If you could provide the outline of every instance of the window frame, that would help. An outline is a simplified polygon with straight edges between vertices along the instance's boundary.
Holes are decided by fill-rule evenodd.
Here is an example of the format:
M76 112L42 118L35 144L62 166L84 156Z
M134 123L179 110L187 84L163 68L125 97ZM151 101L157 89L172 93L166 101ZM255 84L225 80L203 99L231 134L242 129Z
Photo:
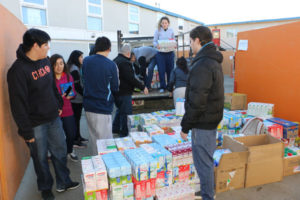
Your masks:
M236 38L237 36L237 29L232 29L228 28L230 29L226 29L226 38L230 39L228 38L232 39L230 38Z
M48 1L46 0L44 0L44 5L42 5L35 3L26 2L23 0L19 0L20 6L20 10L22 22L24 25L38 27L48 27L49 22L48 15ZM44 25L40 24L40 25L29 24L25 24L24 22L23 15L23 7L30 8L34 9L45 10L45 14L46 24Z
M131 34L140 34L140 7L128 4L128 33ZM138 14L137 13L138 18L138 22L130 20L130 13L131 15L130 10L131 7L137 8ZM138 31L139 32L135 33L130 32L129 25L132 24L139 26L138 27Z
M102 32L103 30L103 23L104 25L103 20L103 0L100 0L100 4L90 3L89 0L86 0L86 23L87 21L86 27L88 31L98 31ZM93 30L88 28L88 19L89 17L96 18L97 18L101 20L101 29L99 30ZM89 13L89 6L92 6L100 8L101 12L101 14Z

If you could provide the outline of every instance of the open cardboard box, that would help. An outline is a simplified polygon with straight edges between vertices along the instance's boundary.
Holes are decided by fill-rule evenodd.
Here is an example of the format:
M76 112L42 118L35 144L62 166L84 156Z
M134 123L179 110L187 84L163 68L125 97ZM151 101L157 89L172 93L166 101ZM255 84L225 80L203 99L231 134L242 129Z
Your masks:
M224 135L223 144L222 148L225 148L230 149L232 153L224 154L222 156L219 163L218 167L215 167L215 177L216 191L217 193L235 189L244 188L245 178L245 170L248 156L248 152L246 147L245 147L239 143L235 142L231 137Z
M246 178L245 187L249 187L271 183L281 181L283 178L283 166L284 148L284 144L278 139L267 134L265 135L255 135L235 138L236 141L243 145L248 149L249 153L246 171Z
M288 176L300 173L300 155L296 155L298 156L286 157L284 159L284 176Z

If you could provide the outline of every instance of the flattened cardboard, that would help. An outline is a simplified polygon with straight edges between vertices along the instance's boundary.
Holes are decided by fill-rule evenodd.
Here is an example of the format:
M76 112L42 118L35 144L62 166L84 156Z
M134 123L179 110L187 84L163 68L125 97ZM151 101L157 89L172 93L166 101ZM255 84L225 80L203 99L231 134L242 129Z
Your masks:
M288 176L300 173L300 155L297 156L287 157L284 158L284 176Z

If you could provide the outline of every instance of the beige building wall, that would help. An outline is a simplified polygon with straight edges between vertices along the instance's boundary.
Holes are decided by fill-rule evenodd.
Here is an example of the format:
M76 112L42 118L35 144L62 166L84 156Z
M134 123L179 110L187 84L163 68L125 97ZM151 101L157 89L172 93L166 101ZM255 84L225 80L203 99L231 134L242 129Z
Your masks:
M21 14L20 10L21 10L19 3L19 0L0 0L0 4L2 4L5 8L11 12L20 20L22 20L21 18Z
M67 59L71 51L75 49L82 50L86 56L89 52L89 44L94 42L97 37L102 36L108 37L112 42L112 51L109 57L115 57L117 54L117 30L121 30L124 37L153 36L156 29L157 28L158 16L163 13L139 7L139 34L129 34L129 19L128 12L130 4L125 3L115 0L102 0L102 31L87 30L87 18L88 14L87 5L87 0L45 0L46 4L46 12L47 26L37 26L27 25L27 28L38 28L47 32L51 38L51 47L50 54L58 53L63 55L64 58ZM2 4L22 22L21 0L0 0L0 4ZM178 35L178 18L176 17L167 15L170 20L170 27L174 30L174 34ZM192 24L198 24L184 19L184 32L189 31Z
M124 33L128 33L128 4L127 4L113 0L103 0L103 30L109 32L116 32L117 30L121 30L123 34Z
M147 9L141 8L140 11L140 34L142 35L153 36L155 31L157 28L157 12L152 11Z
M47 4L48 26L63 27L82 29L87 29L87 8L86 1L84 0L76 0L76 4L73 0L47 0Z

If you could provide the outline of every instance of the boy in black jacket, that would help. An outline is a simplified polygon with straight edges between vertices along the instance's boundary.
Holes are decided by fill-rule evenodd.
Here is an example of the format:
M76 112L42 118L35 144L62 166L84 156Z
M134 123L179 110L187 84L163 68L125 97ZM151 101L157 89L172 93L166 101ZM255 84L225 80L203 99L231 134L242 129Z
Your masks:
M131 49L130 45L126 44L121 47L120 53L114 60L118 67L119 71L119 77L120 81L119 90L115 102L117 109L115 117L113 123L113 133L117 133L120 134L120 137L126 137L128 134L127 115L132 114L132 98L131 96L135 87L144 90L144 94L148 94L148 90L141 81L136 78L130 60L131 53Z
M23 137L29 148L37 177L38 188L42 194L42 198L46 200L51 200L55 198L52 192L53 179L50 172L47 156L49 150L56 174L56 191L62 192L68 189L74 189L78 187L80 183L71 181L69 176L70 172L66 164L66 158L67 154L65 137L60 119L59 114L63 105L63 101L56 88L49 60L47 58L47 53L49 49L48 42L50 38L46 32L36 29L29 29L23 36L23 42L19 47L17 51L17 59L9 70L7 76L11 111L18 127L18 134Z
M182 127L181 138L186 139L188 131L192 129L192 149L194 164L201 181L201 194L196 192L196 199L201 199L201 195L203 200L214 200L214 168L213 155L216 148L216 129L223 117L224 95L224 91L223 74L221 65L223 58L222 54L216 50L216 48L212 41L212 34L209 28L203 26L199 26L190 31L190 42L193 53L196 55L191 64L191 69L188 77L185 98L185 112L181 124Z

